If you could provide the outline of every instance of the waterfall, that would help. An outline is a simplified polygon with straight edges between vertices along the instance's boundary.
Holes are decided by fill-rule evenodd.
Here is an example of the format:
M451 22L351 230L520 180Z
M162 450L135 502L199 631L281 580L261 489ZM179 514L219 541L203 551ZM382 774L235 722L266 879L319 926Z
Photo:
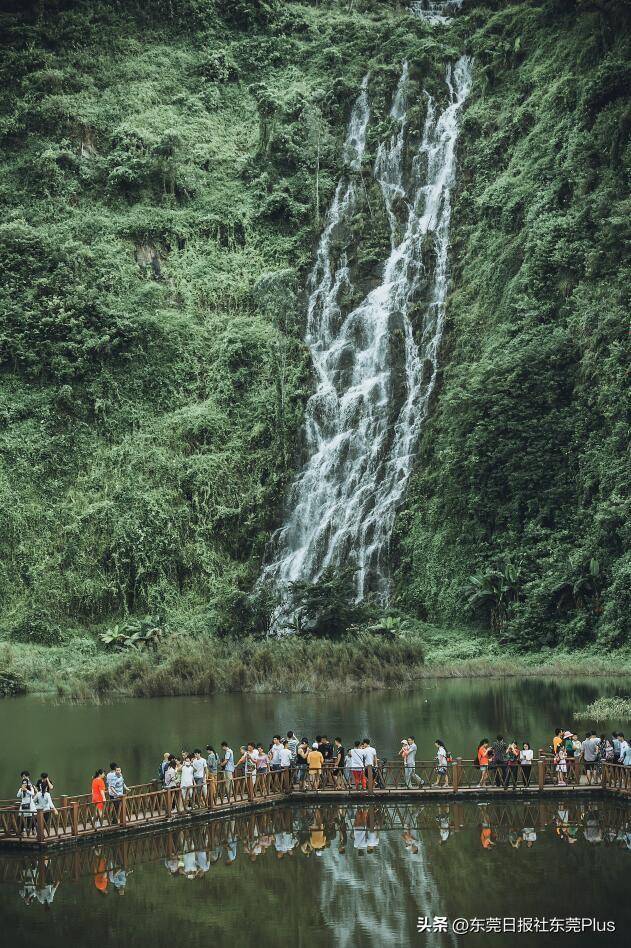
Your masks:
M431 24L442 23L449 23L450 14L455 13L462 6L463 0L414 0L410 4L410 11L416 16Z
M351 281L346 253L335 259L336 238L351 219L358 198L352 173L340 179L326 218L309 284L306 339L312 354L317 386L306 407L305 440L308 458L289 493L287 521L272 539L262 579L282 585L297 579L317 580L326 567L352 563L356 568L356 588L358 599L370 591L387 597L387 551L395 516L411 472L415 448L435 382L448 279L447 259L451 188L454 180L458 114L471 86L471 63L465 56L446 71L447 106L441 111L431 95L425 94L427 109L422 138L407 172L405 158L410 83L408 65L404 65L389 113L395 129L389 141L378 147L373 173L383 196L390 232L390 250L379 283L344 317L340 297ZM344 152L351 173L361 166L369 115L366 77L350 120ZM422 316L410 315L421 294L423 299Z

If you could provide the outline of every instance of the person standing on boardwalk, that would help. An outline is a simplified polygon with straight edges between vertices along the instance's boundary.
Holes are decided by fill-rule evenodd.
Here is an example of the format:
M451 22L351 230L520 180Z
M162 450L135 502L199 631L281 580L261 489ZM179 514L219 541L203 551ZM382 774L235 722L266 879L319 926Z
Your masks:
M35 806L37 811L42 811L44 820L46 824L50 821L50 817L51 813L57 813L50 793L45 782L38 782L38 789L35 795L34 800Z
M341 789L342 785L342 779L344 760L344 750L340 736L334 739L333 750L333 755L332 762L333 766L332 775L334 787L336 789Z
M324 759L322 754L318 747L317 742L314 742L307 756L307 762L309 770L309 781L310 789L319 789L320 785L322 770Z
M351 764L351 772L355 790L366 789L365 760L365 755L360 742L355 740L354 745L350 750Z
M102 816L106 797L106 787L104 775L104 771L102 769L98 769L95 773L92 782L92 801L98 812L99 820Z
M521 750L520 751L520 764L524 786L529 786L530 783L534 752L528 742L524 742Z
M487 738L483 738L478 745L477 754L477 761L480 772L480 778L478 786L482 787L488 785L489 751L489 742Z
M364 753L366 776L374 778L378 762L377 752L375 747L372 744L369 737L364 737L362 744L362 748Z
M554 759L557 776L557 782L559 786L566 786L567 762L567 757L565 748L562 743L559 747Z
M17 796L23 831L27 835L35 832L35 824L34 819L36 811L35 798L35 790L29 777L24 776L22 780Z
M128 788L126 787L120 766L114 762L110 764L110 771L107 775L106 782L108 796L114 807L114 822L118 822L120 810L124 795Z
M212 745L206 745L207 759L207 771L213 791L216 792L217 784L217 777L219 761L218 756Z
M181 779L180 783L182 803L184 807L190 808L192 802L193 792L193 788L195 783L194 776L194 770L190 756L186 755L183 760L181 771Z
M287 746L291 753L292 757L292 766L295 767L297 754L297 750L299 742L298 741L293 730L287 731Z
M235 765L233 752L226 741L222 741L221 745L223 752L223 758L221 762L221 768L227 793L229 794L232 788Z
M436 738L435 742L436 752L436 770L437 778L433 785L437 787L441 785L442 780L445 788L449 785L448 770L448 754L445 746L442 740Z
M308 761L309 747L307 739L303 737L298 745L297 756L296 777L300 790L304 789L305 780L308 772Z
M508 776L508 769L506 761L506 754L507 746L501 734L498 734L495 741L491 745L492 758L491 759L491 767L495 774L495 786L503 785L506 789Z
M423 780L417 774L415 770L416 763L417 747L415 736L409 735L407 739L407 755L405 760L406 768L406 786L411 787L417 787L422 786Z
M193 769L194 783L196 787L205 787L208 768L207 761L202 755L200 749L195 749L192 760L191 761Z
M270 767L271 771L279 771L281 766L280 761L280 752L283 746L281 742L280 735L274 735L269 753Z
M588 784L592 784L597 770L597 764L599 755L600 743L596 736L595 732L592 731L588 733L586 740L583 741L582 750L584 765Z

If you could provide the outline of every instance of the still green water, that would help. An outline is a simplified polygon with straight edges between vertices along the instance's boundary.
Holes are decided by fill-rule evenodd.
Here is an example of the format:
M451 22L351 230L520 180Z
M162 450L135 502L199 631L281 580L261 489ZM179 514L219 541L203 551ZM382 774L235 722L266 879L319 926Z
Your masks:
M6 856L0 859L0 911L8 942L57 948L88 945L189 946L351 946L491 944L568 945L624 944L631 920L627 886L631 864L631 825L628 808L612 802L568 800L474 804L290 807L204 825L49 856ZM457 939L453 932L417 933L418 919L434 928L436 919L504 919L596 918L616 924L615 934L468 934Z
M631 902L628 897L631 860L629 808L613 801L569 797L565 802L466 804L411 806L291 808L128 840L115 846L87 847L46 857L0 855L0 913L7 942L56 948L97 944L105 946L296 946L472 945L564 945L625 944L631 925ZM440 736L454 754L470 756L480 737L502 732L537 747L549 744L555 726L567 725L583 733L591 722L575 722L573 712L600 696L626 692L621 679L546 679L423 680L413 692L319 695L225 695L208 698L121 700L99 705L68 705L32 697L0 702L0 719L5 765L0 772L0 796L13 796L21 768L49 771L55 782L55 793L88 792L93 771L115 759L122 764L128 784L151 780L163 752L228 740L235 749L248 738L266 739L289 728L310 736L321 731L348 740L370 734L382 757L394 757L402 735L416 734L420 759L432 756L433 739ZM581 917L615 921L617 933L513 934L416 932L418 918ZM624 725L615 721L599 723L598 731Z
M97 705L55 703L52 699L29 697L0 701L0 720L5 766L0 769L0 799L16 794L20 770L27 769L35 776L45 769L55 782L55 794L89 792L93 772L114 760L121 764L128 785L152 780L164 751L176 753L211 743L218 749L224 737L235 750L249 738L269 742L273 733L294 729L299 736L326 732L329 737L340 735L347 746L347 741L369 735L382 758L393 758L399 749L401 737L412 734L417 738L419 760L434 757L433 739L440 737L454 756L472 757L481 737L492 737L500 730L507 738L530 742L534 749L550 744L555 727L568 725L582 734L592 722L574 720L573 713L600 696L628 693L628 679L493 678L422 680L414 691L340 694L260 695L229 694L205 698L126 699ZM599 722L598 731L624 726L624 722Z

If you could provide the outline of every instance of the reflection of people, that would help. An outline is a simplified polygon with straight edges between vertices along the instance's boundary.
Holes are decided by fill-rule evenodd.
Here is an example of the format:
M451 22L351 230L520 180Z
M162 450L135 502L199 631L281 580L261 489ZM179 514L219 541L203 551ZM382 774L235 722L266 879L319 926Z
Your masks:
M483 848L489 850L495 845L492 839L492 831L490 825L486 822L481 823L480 841Z
M97 890L100 894L107 895L108 889L107 861L104 857L100 856L97 865L97 869L94 878L94 883Z
M418 854L419 850L418 841L415 832L411 828L404 830L403 839L406 850L411 854L414 855Z
M522 836L525 843L528 848L532 848L537 839L537 834L534 827L524 827L522 831Z
M123 896L125 893L125 888L127 881L127 873L124 867L115 868L113 864L110 864L110 869L108 875L109 883L113 885L118 895Z
M45 909L50 909L60 882L48 883L37 888L36 893L37 900L43 905Z
M316 809L314 813L313 821L310 827L310 842L311 848L317 856L321 854L326 845L326 837L323 826L322 816L320 810Z

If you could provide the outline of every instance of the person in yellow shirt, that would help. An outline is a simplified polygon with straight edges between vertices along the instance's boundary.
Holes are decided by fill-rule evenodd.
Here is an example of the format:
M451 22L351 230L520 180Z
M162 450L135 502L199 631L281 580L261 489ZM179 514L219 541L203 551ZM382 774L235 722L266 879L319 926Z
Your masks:
M324 762L323 754L318 750L318 744L314 742L310 751L307 756L307 760L309 771L309 780L311 789L317 789L319 788L322 769Z
M556 755L560 745L562 744L563 740L562 733L563 735L563 728L555 728L555 735L552 744L553 753Z

